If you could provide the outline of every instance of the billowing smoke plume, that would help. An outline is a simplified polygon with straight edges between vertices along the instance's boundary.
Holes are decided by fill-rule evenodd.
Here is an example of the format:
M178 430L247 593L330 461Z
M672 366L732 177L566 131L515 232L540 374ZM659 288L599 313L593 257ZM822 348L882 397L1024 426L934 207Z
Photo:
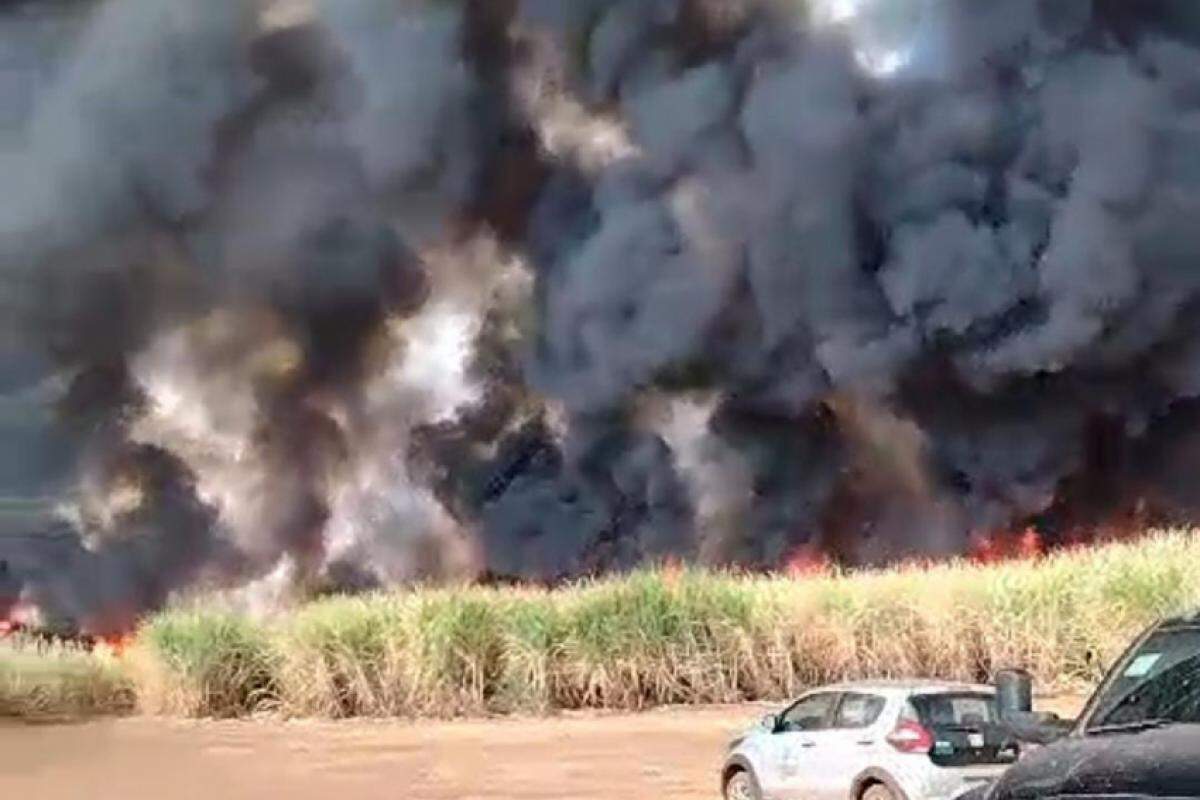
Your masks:
M1200 192L1200 14L1192 0L810 0L208 0L33 0L0 4L0 268L4 317L0 354L1 461L0 617L22 614L112 631L190 587L306 592L468 576L546 580L671 559L772 567L804 547L852 564L964 552L978 532L1036 524L1051 541L1122 518L1195 520L1200 499L1186 478L1200 458Z

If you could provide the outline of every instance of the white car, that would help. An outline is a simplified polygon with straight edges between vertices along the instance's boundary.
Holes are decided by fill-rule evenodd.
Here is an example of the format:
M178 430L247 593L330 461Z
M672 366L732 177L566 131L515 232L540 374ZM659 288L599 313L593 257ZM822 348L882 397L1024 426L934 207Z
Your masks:
M924 681L899 682L860 682L828 686L808 692L778 715L771 715L731 744L720 778L725 800L950 800L982 783L997 779L1019 755L999 725L994 687Z

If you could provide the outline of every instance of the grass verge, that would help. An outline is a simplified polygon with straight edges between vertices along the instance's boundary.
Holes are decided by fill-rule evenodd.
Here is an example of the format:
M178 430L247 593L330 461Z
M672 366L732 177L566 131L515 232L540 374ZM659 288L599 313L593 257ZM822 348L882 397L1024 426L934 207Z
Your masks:
M549 592L518 589L428 590L322 601L264 623L195 611L163 614L149 622L142 636L143 652L181 695L205 700L165 705L168 710L221 715L268 709L299 716L449 716L491 713L534 713L577 708L636 709L665 704L721 703L787 697L815 683L852 678L921 675L961 680L987 680L999 666L1025 665L1046 690L1067 691L1091 684L1137 631L1158 617L1200 606L1200 536L1190 532L1163 533L1138 543L1065 553L1036 562L1018 562L986 567L958 564L796 580L684 570L644 572Z
M135 705L134 683L121 664L113 657L58 649L39 652L35 648L10 644L0 646L0 718L15 718L34 721L74 719L98 715L122 714L132 711Z
M685 570L648 571L548 592L525 589L423 590L324 600L265 621L200 609L168 611L147 621L123 667L143 711L191 716L237 716L263 711L314 717L450 716L592 708L631 710L666 704L720 703L787 698L813 684L855 678L918 675L960 680L987 680L998 667L1017 665L1029 668L1045 691L1070 691L1092 684L1135 633L1158 617L1200 607L1200 533L1168 531L1137 543L1062 553L1042 560L983 567L959 563L850 575L829 575L796 580Z

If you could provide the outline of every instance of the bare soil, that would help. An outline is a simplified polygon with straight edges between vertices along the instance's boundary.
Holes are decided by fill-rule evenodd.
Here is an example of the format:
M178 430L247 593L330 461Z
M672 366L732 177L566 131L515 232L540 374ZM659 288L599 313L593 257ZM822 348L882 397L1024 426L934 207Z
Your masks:
M568 715L547 719L512 719L422 723L384 722L182 722L138 718L65 725L0 725L0 797L33 797L46 800L170 798L174 800L265 798L360 800L418 798L425 800L619 800L667 800L718 797L716 775L728 738L760 717L769 707L758 705L660 710L638 715ZM1070 713L1079 702L1073 697L1054 706Z

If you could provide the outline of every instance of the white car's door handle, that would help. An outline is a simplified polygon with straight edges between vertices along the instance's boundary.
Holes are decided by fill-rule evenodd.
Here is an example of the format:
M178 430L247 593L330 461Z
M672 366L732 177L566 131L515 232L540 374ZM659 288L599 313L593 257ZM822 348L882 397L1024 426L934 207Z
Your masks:
M865 746L874 745L875 741L872 739L861 739L857 741L857 745Z
M799 745L803 748L810 748L815 747L816 742L808 741L801 741Z

